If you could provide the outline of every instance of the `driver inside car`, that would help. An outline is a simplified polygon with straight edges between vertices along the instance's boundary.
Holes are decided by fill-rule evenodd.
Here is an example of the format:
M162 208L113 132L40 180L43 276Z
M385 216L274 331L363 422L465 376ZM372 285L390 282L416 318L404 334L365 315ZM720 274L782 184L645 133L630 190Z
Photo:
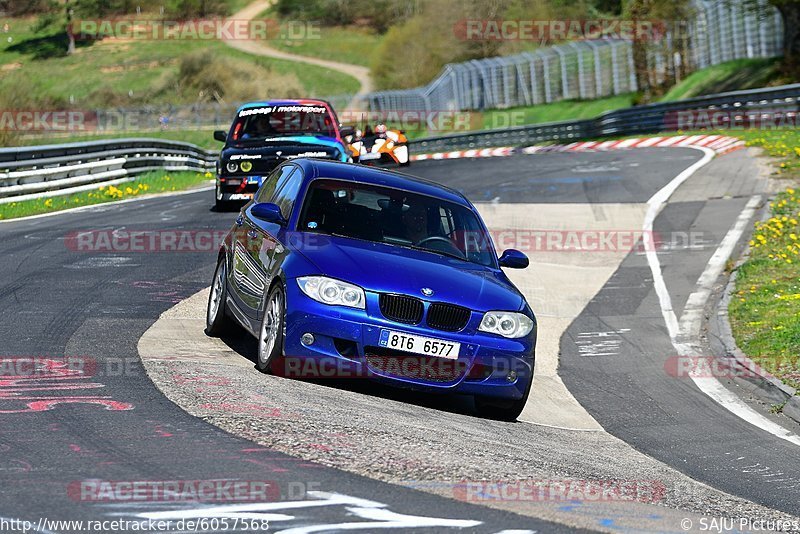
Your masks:
M428 210L423 204L411 204L406 211L402 211L402 223L405 229L406 238L416 245L425 239L429 237L427 218Z
M268 137L276 132L275 131L267 115L257 115L254 120L242 137L244 139Z

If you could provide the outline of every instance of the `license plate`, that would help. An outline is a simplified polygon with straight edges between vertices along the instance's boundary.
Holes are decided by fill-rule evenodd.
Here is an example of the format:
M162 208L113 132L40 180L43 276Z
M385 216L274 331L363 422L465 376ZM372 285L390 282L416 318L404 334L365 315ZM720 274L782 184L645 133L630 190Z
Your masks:
M261 176L249 176L247 179L247 184L250 185L260 185L261 181Z
M410 334L402 332L387 330L383 329L381 333L379 345L387 348L429 356L439 357L449 359L458 359L460 348L460 343Z
M380 159L381 155L380 153L367 153L360 156L360 160L365 160L363 161L371 160L375 160Z

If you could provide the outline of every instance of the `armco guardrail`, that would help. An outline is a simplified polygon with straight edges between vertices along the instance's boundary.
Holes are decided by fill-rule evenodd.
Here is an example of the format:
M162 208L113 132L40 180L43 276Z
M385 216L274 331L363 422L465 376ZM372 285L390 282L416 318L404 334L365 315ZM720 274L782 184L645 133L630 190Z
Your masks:
M411 147L413 153L427 153L462 149L529 145L547 142L570 142L593 138L646 134L679 129L694 129L691 124L708 127L719 128L734 122L765 126L779 118L794 125L800 108L800 83L778 87L725 93L673 102L647 105L608 112L594 119L560 122L463 133L412 140ZM0 149L0 203L62 194L92 187L99 183L114 183L155 169L208 171L215 168L216 152L204 150L192 144L152 139L114 139L94 142L4 149ZM713 124L703 120L704 113L707 118L713 116L717 122Z
M114 139L81 143L0 149L0 203L12 202L70 193L94 187L101 183L108 184L129 180L138 174L161 169L176 171L203 171L214 170L217 153L204 150L192 144L152 139Z
M585 139L653 133L682 129L721 128L728 126L746 124L767 127L782 121L794 126L800 106L800 83L777 87L724 93L671 102L645 105L608 112L594 119L542 124L424 138L413 141L411 147L413 153L425 153L449 150L509 146L547 142L571 142Z

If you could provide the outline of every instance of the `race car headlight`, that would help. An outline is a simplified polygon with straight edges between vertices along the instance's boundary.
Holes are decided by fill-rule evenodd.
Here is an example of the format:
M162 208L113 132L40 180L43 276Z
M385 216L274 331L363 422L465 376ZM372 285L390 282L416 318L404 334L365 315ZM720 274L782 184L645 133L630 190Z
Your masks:
M488 311L484 316L479 327L480 331L497 334L507 338L520 338L528 335L533 328L534 322L527 316L521 313L501 311Z
M330 278L321 276L298 277L297 282L304 294L319 302L330 305L338 305L363 309L365 308L365 297L363 289L355 285Z
M226 165L226 169L229 173L233 173L237 171L239 167L237 163L232 162L228 162Z

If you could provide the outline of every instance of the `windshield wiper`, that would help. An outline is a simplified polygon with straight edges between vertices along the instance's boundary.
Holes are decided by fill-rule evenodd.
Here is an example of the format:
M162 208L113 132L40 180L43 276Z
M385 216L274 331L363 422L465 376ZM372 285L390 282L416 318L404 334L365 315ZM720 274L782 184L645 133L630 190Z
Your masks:
M457 259L462 261L469 262L466 258L462 256L447 252L418 246L414 245L398 245L401 246L405 246L412 249L424 251L429 252L440 255Z

